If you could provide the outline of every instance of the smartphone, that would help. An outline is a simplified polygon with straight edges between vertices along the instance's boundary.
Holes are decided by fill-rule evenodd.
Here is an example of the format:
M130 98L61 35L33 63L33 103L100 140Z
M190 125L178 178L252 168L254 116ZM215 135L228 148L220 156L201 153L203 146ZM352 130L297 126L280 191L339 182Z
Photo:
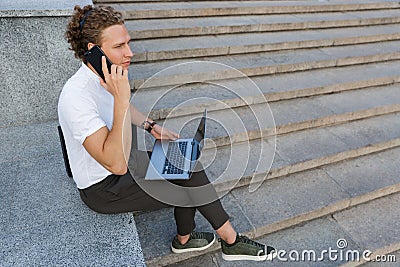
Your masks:
M84 56L86 60L90 63L102 79L105 81L104 72L103 74L102 67L102 56L105 56L106 60L106 62L109 73L111 72L111 67L112 63L98 45L95 45L89 50L84 53Z

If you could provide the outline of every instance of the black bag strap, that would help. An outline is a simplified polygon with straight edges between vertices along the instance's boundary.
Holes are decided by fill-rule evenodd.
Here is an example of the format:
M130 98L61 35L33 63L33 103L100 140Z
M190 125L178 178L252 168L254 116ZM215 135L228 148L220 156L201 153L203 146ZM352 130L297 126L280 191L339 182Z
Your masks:
M68 176L72 178L73 177L69 162L69 160L66 147L65 142L64 136L62 131L61 126L58 125L57 127L60 140L62 151L64 162L66 170Z

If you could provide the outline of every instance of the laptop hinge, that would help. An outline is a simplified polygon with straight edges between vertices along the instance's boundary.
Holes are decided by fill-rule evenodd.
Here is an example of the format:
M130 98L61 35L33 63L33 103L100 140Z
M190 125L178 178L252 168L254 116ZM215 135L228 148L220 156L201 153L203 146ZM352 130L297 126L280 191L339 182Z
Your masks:
M193 139L191 143L192 145L192 150L190 162L190 167L188 173L190 174L193 170L195 166L199 155L198 154L198 147L199 147L194 139Z

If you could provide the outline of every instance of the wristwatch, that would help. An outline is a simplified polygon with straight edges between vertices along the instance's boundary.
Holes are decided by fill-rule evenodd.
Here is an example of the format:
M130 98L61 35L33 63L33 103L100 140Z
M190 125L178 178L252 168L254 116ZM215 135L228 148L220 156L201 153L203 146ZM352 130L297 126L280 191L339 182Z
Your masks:
M141 127L147 131L147 132L151 133L151 132L153 129L154 125L158 124L154 121L150 122L148 120L144 120L146 121L143 121L141 126L143 126ZM146 127L146 124L148 124L148 127Z

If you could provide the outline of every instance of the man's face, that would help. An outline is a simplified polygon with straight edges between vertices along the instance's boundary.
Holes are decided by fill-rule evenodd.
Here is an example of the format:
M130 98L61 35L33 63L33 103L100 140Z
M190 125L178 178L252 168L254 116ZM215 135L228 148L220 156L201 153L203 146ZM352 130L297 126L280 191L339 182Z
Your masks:
M130 48L129 43L131 39L127 30L126 29L125 25L113 25L103 30L102 35L102 43L101 48L113 64L120 65L126 70L129 68L131 58L132 58L133 54Z

